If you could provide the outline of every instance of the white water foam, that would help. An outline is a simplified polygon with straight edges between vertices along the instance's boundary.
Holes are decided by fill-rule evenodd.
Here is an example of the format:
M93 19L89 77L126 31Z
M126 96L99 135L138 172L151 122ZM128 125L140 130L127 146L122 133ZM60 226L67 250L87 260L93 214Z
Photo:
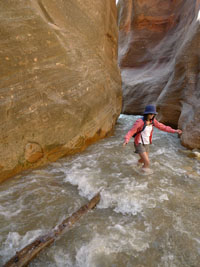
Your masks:
M145 193L144 193L147 187L147 182L146 182L142 185L136 185L133 181L133 186L130 184L132 183L126 184L118 190L116 190L112 188L109 189L111 190L103 190L101 194L101 200L99 205L97 206L100 208L114 208L115 212L124 214L129 213L134 215L143 210L143 206L146 204Z
M145 241L146 238L143 232L131 229L132 225L128 225L125 227L121 226L119 231L119 225L114 226L109 228L109 234L103 236L98 234L96 234L90 242L83 245L77 250L75 266L80 267L104 266L108 266L108 263L113 261L114 253L124 253L124 252L128 255L137 255L138 252L145 251L149 246L148 242Z
M9 210L5 207L0 205L0 215L6 217L4 218L11 219L9 218L14 217L18 215L21 211L20 207L19 209L15 209L15 207L13 208L9 207L10 210Z
M136 180L133 176L129 177L121 177L121 173L114 173L110 175L110 179L101 174L101 168L95 168L95 173L93 168L86 167L82 170L82 164L75 162L71 168L63 168L62 170L66 176L65 181L77 186L79 191L81 195L89 199L94 196L97 192L101 191L101 199L98 208L102 209L107 208L113 208L115 212L124 214L128 213L134 215L138 213L142 213L144 208L155 208L157 204L162 202L168 200L166 192L164 194L158 190L156 193L148 190L148 181ZM132 164L134 157L129 159L128 164Z
M56 254L55 252L53 256L56 266L57 267L72 267L73 265L73 264L72 260L70 256L65 250L60 248L61 249L56 249ZM55 266L54 264L53 266Z
M78 186L78 190L79 190L81 196L87 197L89 199L93 197L102 187L106 186L106 183L102 182L98 179L98 172L96 173L91 173L89 168L85 168L82 172L77 172L72 169L67 173L66 174L65 182L69 182L73 185L74 185Z

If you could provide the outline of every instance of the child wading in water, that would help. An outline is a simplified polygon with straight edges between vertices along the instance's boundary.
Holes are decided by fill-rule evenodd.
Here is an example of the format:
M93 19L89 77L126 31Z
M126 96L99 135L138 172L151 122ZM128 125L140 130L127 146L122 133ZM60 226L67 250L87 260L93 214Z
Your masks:
M149 146L152 142L153 126L163 131L171 133L176 133L180 134L183 132L180 130L175 130L170 127L158 122L155 118L156 113L157 115L156 109L154 105L147 105L143 114L144 116L145 117L139 119L135 122L133 126L126 135L125 137L125 141L123 145L124 146L128 143L131 137L134 136L135 138L134 140L135 152L139 154L140 158L138 161L138 165L143 164L142 168L145 172L149 170L150 161L149 160Z

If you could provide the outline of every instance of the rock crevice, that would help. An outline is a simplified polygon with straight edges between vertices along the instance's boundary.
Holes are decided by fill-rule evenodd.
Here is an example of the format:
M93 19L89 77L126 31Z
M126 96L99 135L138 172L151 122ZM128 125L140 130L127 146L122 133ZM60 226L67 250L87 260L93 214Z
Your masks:
M200 79L199 73L200 59L200 18L199 20L200 1L194 0L168 0L164 1L158 0L120 0L118 6L119 42L119 63L122 75L123 101L123 107L122 112L128 114L141 114L146 104L151 103L156 104L159 112L158 119L165 123L182 129L183 133L181 140L184 145L190 148L200 148L200 115L199 117L200 103L199 87Z

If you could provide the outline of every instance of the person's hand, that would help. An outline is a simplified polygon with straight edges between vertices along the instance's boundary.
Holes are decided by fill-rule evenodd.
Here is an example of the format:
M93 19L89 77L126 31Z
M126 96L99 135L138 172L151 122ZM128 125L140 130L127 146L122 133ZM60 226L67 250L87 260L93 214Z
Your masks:
M180 136L182 134L182 130L178 129L177 132Z
M123 144L123 147L125 147L127 143L126 140Z

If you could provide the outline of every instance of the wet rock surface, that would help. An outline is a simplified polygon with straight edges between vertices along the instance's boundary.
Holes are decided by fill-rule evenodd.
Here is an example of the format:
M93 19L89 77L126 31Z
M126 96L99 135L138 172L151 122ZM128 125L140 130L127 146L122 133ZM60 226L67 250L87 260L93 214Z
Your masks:
M1 72L0 87L0 167L0 181L25 169L35 167L57 159L62 156L74 153L83 150L88 144L106 136L111 132L121 111L121 80L117 62L117 26L116 21L117 13L115 0L107 1L108 0L94 2L88 1L55 1L51 0L25 1L8 1L0 2L0 26L1 30L0 59ZM37 143L41 149L35 157L27 156L27 143Z
M189 148L200 148L200 96L199 92L200 80L199 72L200 44L200 17L199 13L200 1L196 0L191 1L175 0L173 1L169 0L165 1L157 0L145 1L133 0L120 0L118 7L119 39L119 62L122 75L123 99L123 113L128 114L139 114L143 111L146 104L152 103L156 104L159 112L158 120L175 127L179 127L183 130L183 134L181 138L182 144Z

